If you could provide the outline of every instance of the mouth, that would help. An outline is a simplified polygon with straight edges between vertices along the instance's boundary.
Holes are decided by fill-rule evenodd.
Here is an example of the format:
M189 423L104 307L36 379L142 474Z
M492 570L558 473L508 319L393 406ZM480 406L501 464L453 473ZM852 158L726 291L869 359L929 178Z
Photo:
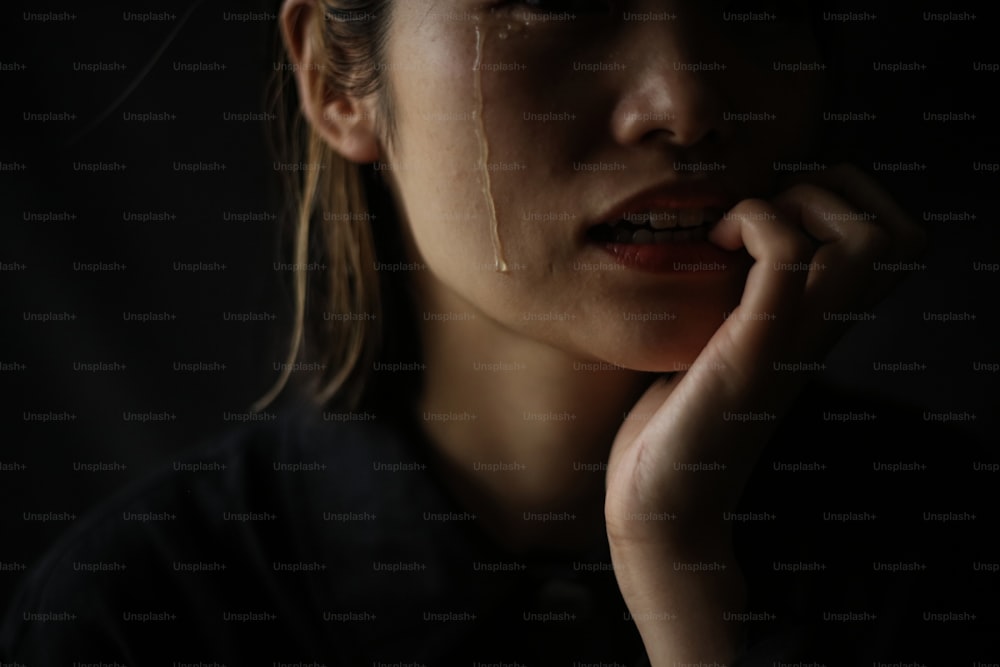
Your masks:
M582 229L585 245L600 253L594 257L609 257L624 268L655 274L679 274L709 276L727 276L734 259L729 252L711 242L709 237L713 228L737 200L719 183L710 181L679 181L675 180L639 192L622 200L591 219L590 226Z
M708 233L712 226L722 218L725 212L724 207L692 207L664 210L653 210L627 213L616 219L594 225L586 231L588 239L594 242L604 244L654 245L677 243L697 243L706 241Z

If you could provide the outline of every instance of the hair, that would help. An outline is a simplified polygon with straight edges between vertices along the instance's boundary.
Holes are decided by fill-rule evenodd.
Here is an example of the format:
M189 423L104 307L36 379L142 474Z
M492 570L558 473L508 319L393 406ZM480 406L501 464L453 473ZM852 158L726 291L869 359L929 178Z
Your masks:
M371 366L384 352L397 357L396 346L386 344L387 327L409 309L404 280L377 271L376 260L399 261L403 256L398 219L387 188L375 166L352 163L332 149L301 113L292 63L279 37L276 49L284 64L270 81L270 104L279 121L272 151L298 168L286 171L286 219L292 220L291 239L293 261L293 321L286 361L276 382L254 406L258 411L270 404L287 388L295 368L311 369L303 393L319 405L345 410L358 410L368 397L383 394L372 390ZM322 59L314 66L324 74L315 79L319 95L347 95L357 98L376 95L376 129L382 146L390 146L396 130L390 91L382 73L392 0L314 0L316 10L322 12L322 20L314 21L306 39ZM327 270L309 270L325 263Z
M285 363L273 387L253 405L256 410L269 406L287 387L296 368L311 369L302 392L307 398L327 408L352 411L371 408L383 412L406 410L407 400L419 386L419 373L394 374L395 382L380 384L372 368L377 360L419 362L421 353L405 271L377 271L377 262L404 263L403 234L389 189L375 166L353 163L335 152L302 115L292 64L279 34L275 50L285 64L270 81L270 104L278 118L275 152L290 163L306 163L286 172L286 218L292 221L293 291L293 324ZM316 84L324 95L377 96L375 126L382 147L392 146L396 123L384 58L394 0L312 0L322 15L305 38L323 55ZM820 3L809 3L810 26L824 61L838 70L840 51L833 45L838 36L820 18ZM846 147L848 136L827 136L828 145ZM830 87L834 97L847 92L844 78ZM327 264L328 271L310 270L310 264Z

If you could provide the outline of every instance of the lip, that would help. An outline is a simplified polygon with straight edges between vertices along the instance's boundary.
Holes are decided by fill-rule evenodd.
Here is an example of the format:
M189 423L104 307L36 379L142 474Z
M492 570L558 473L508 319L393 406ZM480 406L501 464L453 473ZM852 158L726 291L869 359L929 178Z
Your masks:
M645 189L618 202L588 224L583 231L587 244L601 248L623 267L653 273L717 275L738 264L738 254L727 251L705 240L642 244L606 242L596 241L589 237L590 230L595 226L615 221L633 214L695 208L716 209L726 213L737 201L720 183L712 181L674 181Z
M652 244L590 243L596 248L624 268L637 270L645 273L696 276L719 276L733 270L737 270L743 263L739 252L727 251L707 241Z
M735 204L735 199L720 183L713 181L674 181L645 189L617 203L589 223L587 229L600 224L614 221L629 215L652 211L668 211L672 209L697 208L720 208L726 211Z

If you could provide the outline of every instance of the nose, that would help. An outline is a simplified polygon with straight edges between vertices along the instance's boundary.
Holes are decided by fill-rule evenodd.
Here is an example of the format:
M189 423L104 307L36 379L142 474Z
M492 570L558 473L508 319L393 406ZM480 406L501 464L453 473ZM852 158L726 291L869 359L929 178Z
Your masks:
M725 141L733 131L732 123L724 119L723 111L727 104L726 83L730 67L721 56L725 49L719 41L693 17L688 21L679 20L637 24L625 37L628 41L620 53L625 57L625 70L611 122L613 136L620 144L634 146L653 143L664 144L680 149Z

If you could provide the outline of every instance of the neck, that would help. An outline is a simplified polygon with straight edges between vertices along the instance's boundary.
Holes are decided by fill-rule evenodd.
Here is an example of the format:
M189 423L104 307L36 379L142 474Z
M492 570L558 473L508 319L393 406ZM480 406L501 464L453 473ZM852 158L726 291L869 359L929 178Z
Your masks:
M537 548L584 548L604 541L604 479L609 450L625 416L652 380L653 376L573 357L565 352L507 330L470 307L436 298L433 305L424 300L420 322L425 368L418 418L438 457L446 484L496 541L515 551Z

